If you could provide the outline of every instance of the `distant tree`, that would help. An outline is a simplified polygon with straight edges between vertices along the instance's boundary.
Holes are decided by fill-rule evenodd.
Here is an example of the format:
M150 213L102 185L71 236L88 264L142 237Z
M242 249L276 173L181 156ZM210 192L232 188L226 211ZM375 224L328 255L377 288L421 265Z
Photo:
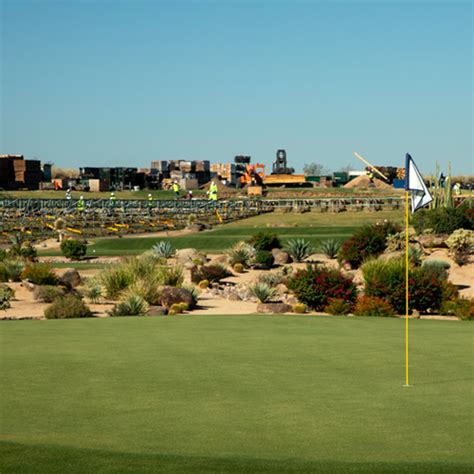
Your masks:
M312 163L308 164L305 164L303 168L303 172L305 176L317 176L322 175L325 171L324 166L318 163Z
M339 171L348 173L354 170L354 168L351 164L347 164L349 165L344 166L339 169Z

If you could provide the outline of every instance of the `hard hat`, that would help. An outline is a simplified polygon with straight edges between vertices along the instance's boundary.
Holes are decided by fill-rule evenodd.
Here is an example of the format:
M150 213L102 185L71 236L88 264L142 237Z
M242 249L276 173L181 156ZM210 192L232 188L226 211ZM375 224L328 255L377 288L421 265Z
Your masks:
M111 192L112 197L114 194L115 196L114 192Z
M80 199L84 199L84 198L81 194Z
M148 197L151 197L152 196L151 192L149 195L148 193Z
M177 181L175 179L174 183L177 184Z

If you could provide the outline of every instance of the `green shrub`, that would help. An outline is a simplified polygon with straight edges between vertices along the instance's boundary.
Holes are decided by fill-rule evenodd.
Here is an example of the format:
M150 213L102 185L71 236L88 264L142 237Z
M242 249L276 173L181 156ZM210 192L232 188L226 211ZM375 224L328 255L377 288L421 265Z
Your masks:
M33 261L37 258L37 251L30 242L24 242L20 244L15 244L10 247L8 251L8 257L17 257L22 258L26 260Z
M380 259L367 261L362 267L362 272L365 284L365 294L368 296L374 296L385 298L393 307L398 314L405 314L405 261L401 258L394 258L392 259ZM443 280L425 267L410 267L409 272L409 301L411 310L415 309L421 312L425 312L429 310L437 310L441 304L443 288Z
M474 246L474 230L458 229L452 233L446 241L448 247L453 258L458 265L463 265L468 263L469 257L473 250Z
M138 278L147 279L151 279L156 277L157 270L159 263L151 254L146 253L136 257L131 257L125 258L123 264L124 268L128 270L132 276L133 280L140 279Z
M159 285L180 287L184 280L184 276L183 267L179 265L173 266L159 266L157 269L156 277Z
M7 254L8 255L6 250L2 249L0 249L0 262L2 262L7 258Z
M4 263L5 262L0 262L0 282L7 282L9 281L7 269Z
M149 306L142 296L137 294L135 295L130 295L120 302L114 306L110 313L111 316L135 316L142 315L146 314L149 309Z
M426 260L422 263L422 267L428 271L432 272L432 274L440 279L445 280L448 278L448 271L450 268L449 262L442 260L438 260L432 259L434 260Z
M472 230L474 227L474 221L472 209L469 208L469 204L467 203L457 207L443 207L432 209L422 209L413 214L412 219L412 223L417 233L422 235L427 229L431 229L435 234L450 234L459 229L465 229Z
M73 239L66 239L61 242L60 248L63 255L67 258L74 260L79 260L83 258L86 254L87 250L87 244L85 241Z
M120 297L123 301L127 300L133 296L139 296L145 300L148 304L155 305L160 305L160 296L158 290L158 285L155 280L146 279L144 280L141 279L134 282L121 292Z
M253 265L256 253L256 249L251 245L245 242L238 242L229 250L225 252L229 257L229 262L232 267L236 264L243 264L244 268L248 268Z
M110 267L102 271L99 275L99 281L104 288L105 296L110 299L116 299L122 291L133 283L134 279L133 273L130 270L126 265L119 265L117 266Z
M6 274L6 281L11 281L16 282L21 281L22 275L26 265L24 260L20 258L9 258L0 263L0 281Z
M254 266L258 268L270 268L273 266L274 262L274 257L272 253L270 251L266 250L258 250L256 253Z
M15 291L6 285L4 284L0 284L0 310L5 310L11 307L10 300L14 297L15 293Z
M50 265L42 263L34 263L27 265L21 275L21 278L30 282L37 285L56 285L60 282L57 276L50 266Z
M269 302L274 299L277 295L277 290L274 288L264 283L255 282L257 283L249 286L249 290L250 294L257 298L260 303L265 303Z
M287 284L288 275L282 270L278 271L268 272L262 273L257 277L257 281L261 283L265 283L273 287L279 284Z
M324 312L334 315L348 315L351 311L351 305L345 300L341 298L329 298L328 303L324 309Z
M53 303L57 298L65 296L65 292L63 288L56 286L47 285L43 285L38 288L37 293L37 299L47 303Z
M159 258L163 258L167 259L173 257L176 251L172 246L170 242L168 241L160 241L158 242L152 246L151 251L155 257Z
M385 222L382 224L368 224L361 227L354 233L352 237L345 241L342 245L338 255L338 261L342 263L349 263L352 268L357 268L368 258L377 256L383 253L387 246L387 237L400 231L400 226L391 222Z
M205 265L195 268L191 269L191 279L193 283L198 283L203 280L207 280L212 283L213 282L218 282L222 279L228 277L232 275L232 273L228 271L226 267L220 264L212 264L210 265Z
M327 305L330 298L340 298L345 300L350 304L354 303L357 292L356 287L351 278L346 277L338 270L328 268L324 266L312 265L308 265L306 269L298 271L288 279L288 288L295 294L299 301L304 303L309 307L317 311L322 311Z
M414 246L409 246L408 251L409 262L415 266L417 266L421 265L421 261L423 254L423 252L421 248Z
M395 315L394 309L390 303L385 299L380 297L374 296L367 296L365 295L358 298L355 306L354 313L357 316L371 316L390 317Z
M199 290L195 287L193 286L183 285L182 288L190 292L191 295L195 302L197 302L200 293ZM188 308L189 310L189 306L188 304Z
M87 305L78 297L74 295L66 295L66 296L57 298L52 304L45 309L44 313L45 319L59 319L76 318L91 317L92 313Z
M319 250L325 255L329 258L332 259L336 257L341 247L341 243L339 240L335 239L328 239L321 241L319 244Z
M469 299L465 298L459 298L452 301L444 301L441 306L439 313L445 315L453 315L463 320L470 320L474 319L474 298Z
M291 256L295 262L301 262L308 257L314 252L310 242L305 240L306 239L299 239L289 240L286 245L285 249Z
M249 241L250 244L257 250L265 250L270 251L275 248L281 248L282 246L277 234L273 233L265 232L259 232L253 235Z
M97 280L93 279L88 281L85 288L84 295L94 304L99 303L103 297L104 290L101 284Z
M443 279L442 286L442 302L450 301L454 301L458 299L459 297L459 291L456 285L446 279Z

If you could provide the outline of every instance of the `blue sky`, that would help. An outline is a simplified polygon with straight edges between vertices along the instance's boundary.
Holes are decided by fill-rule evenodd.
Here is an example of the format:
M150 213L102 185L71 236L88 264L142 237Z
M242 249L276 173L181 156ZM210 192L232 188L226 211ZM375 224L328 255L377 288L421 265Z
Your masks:
M93 166L148 166L152 159L207 159L213 162L229 162L238 154L251 154L253 162L271 164L279 147L287 149L289 164L300 171L305 163L320 163L333 172L348 164L361 169L361 164L351 153L357 151L376 164L403 166L405 152L410 152L423 173L433 172L436 159L446 168L451 160L454 173L473 174L472 2L402 1L148 1L43 1L1 0L1 102L0 153L20 153L66 167Z

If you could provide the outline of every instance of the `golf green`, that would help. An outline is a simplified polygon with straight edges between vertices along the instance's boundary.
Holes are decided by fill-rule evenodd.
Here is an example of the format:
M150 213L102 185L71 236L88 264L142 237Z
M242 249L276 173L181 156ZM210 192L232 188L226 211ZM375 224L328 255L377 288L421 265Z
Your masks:
M396 319L291 316L185 316L42 321L7 321L1 323L1 444L0 473L235 472L365 472L434 472L473 473L473 420L472 403L473 383L472 322L411 320L411 387L404 388L404 321Z

